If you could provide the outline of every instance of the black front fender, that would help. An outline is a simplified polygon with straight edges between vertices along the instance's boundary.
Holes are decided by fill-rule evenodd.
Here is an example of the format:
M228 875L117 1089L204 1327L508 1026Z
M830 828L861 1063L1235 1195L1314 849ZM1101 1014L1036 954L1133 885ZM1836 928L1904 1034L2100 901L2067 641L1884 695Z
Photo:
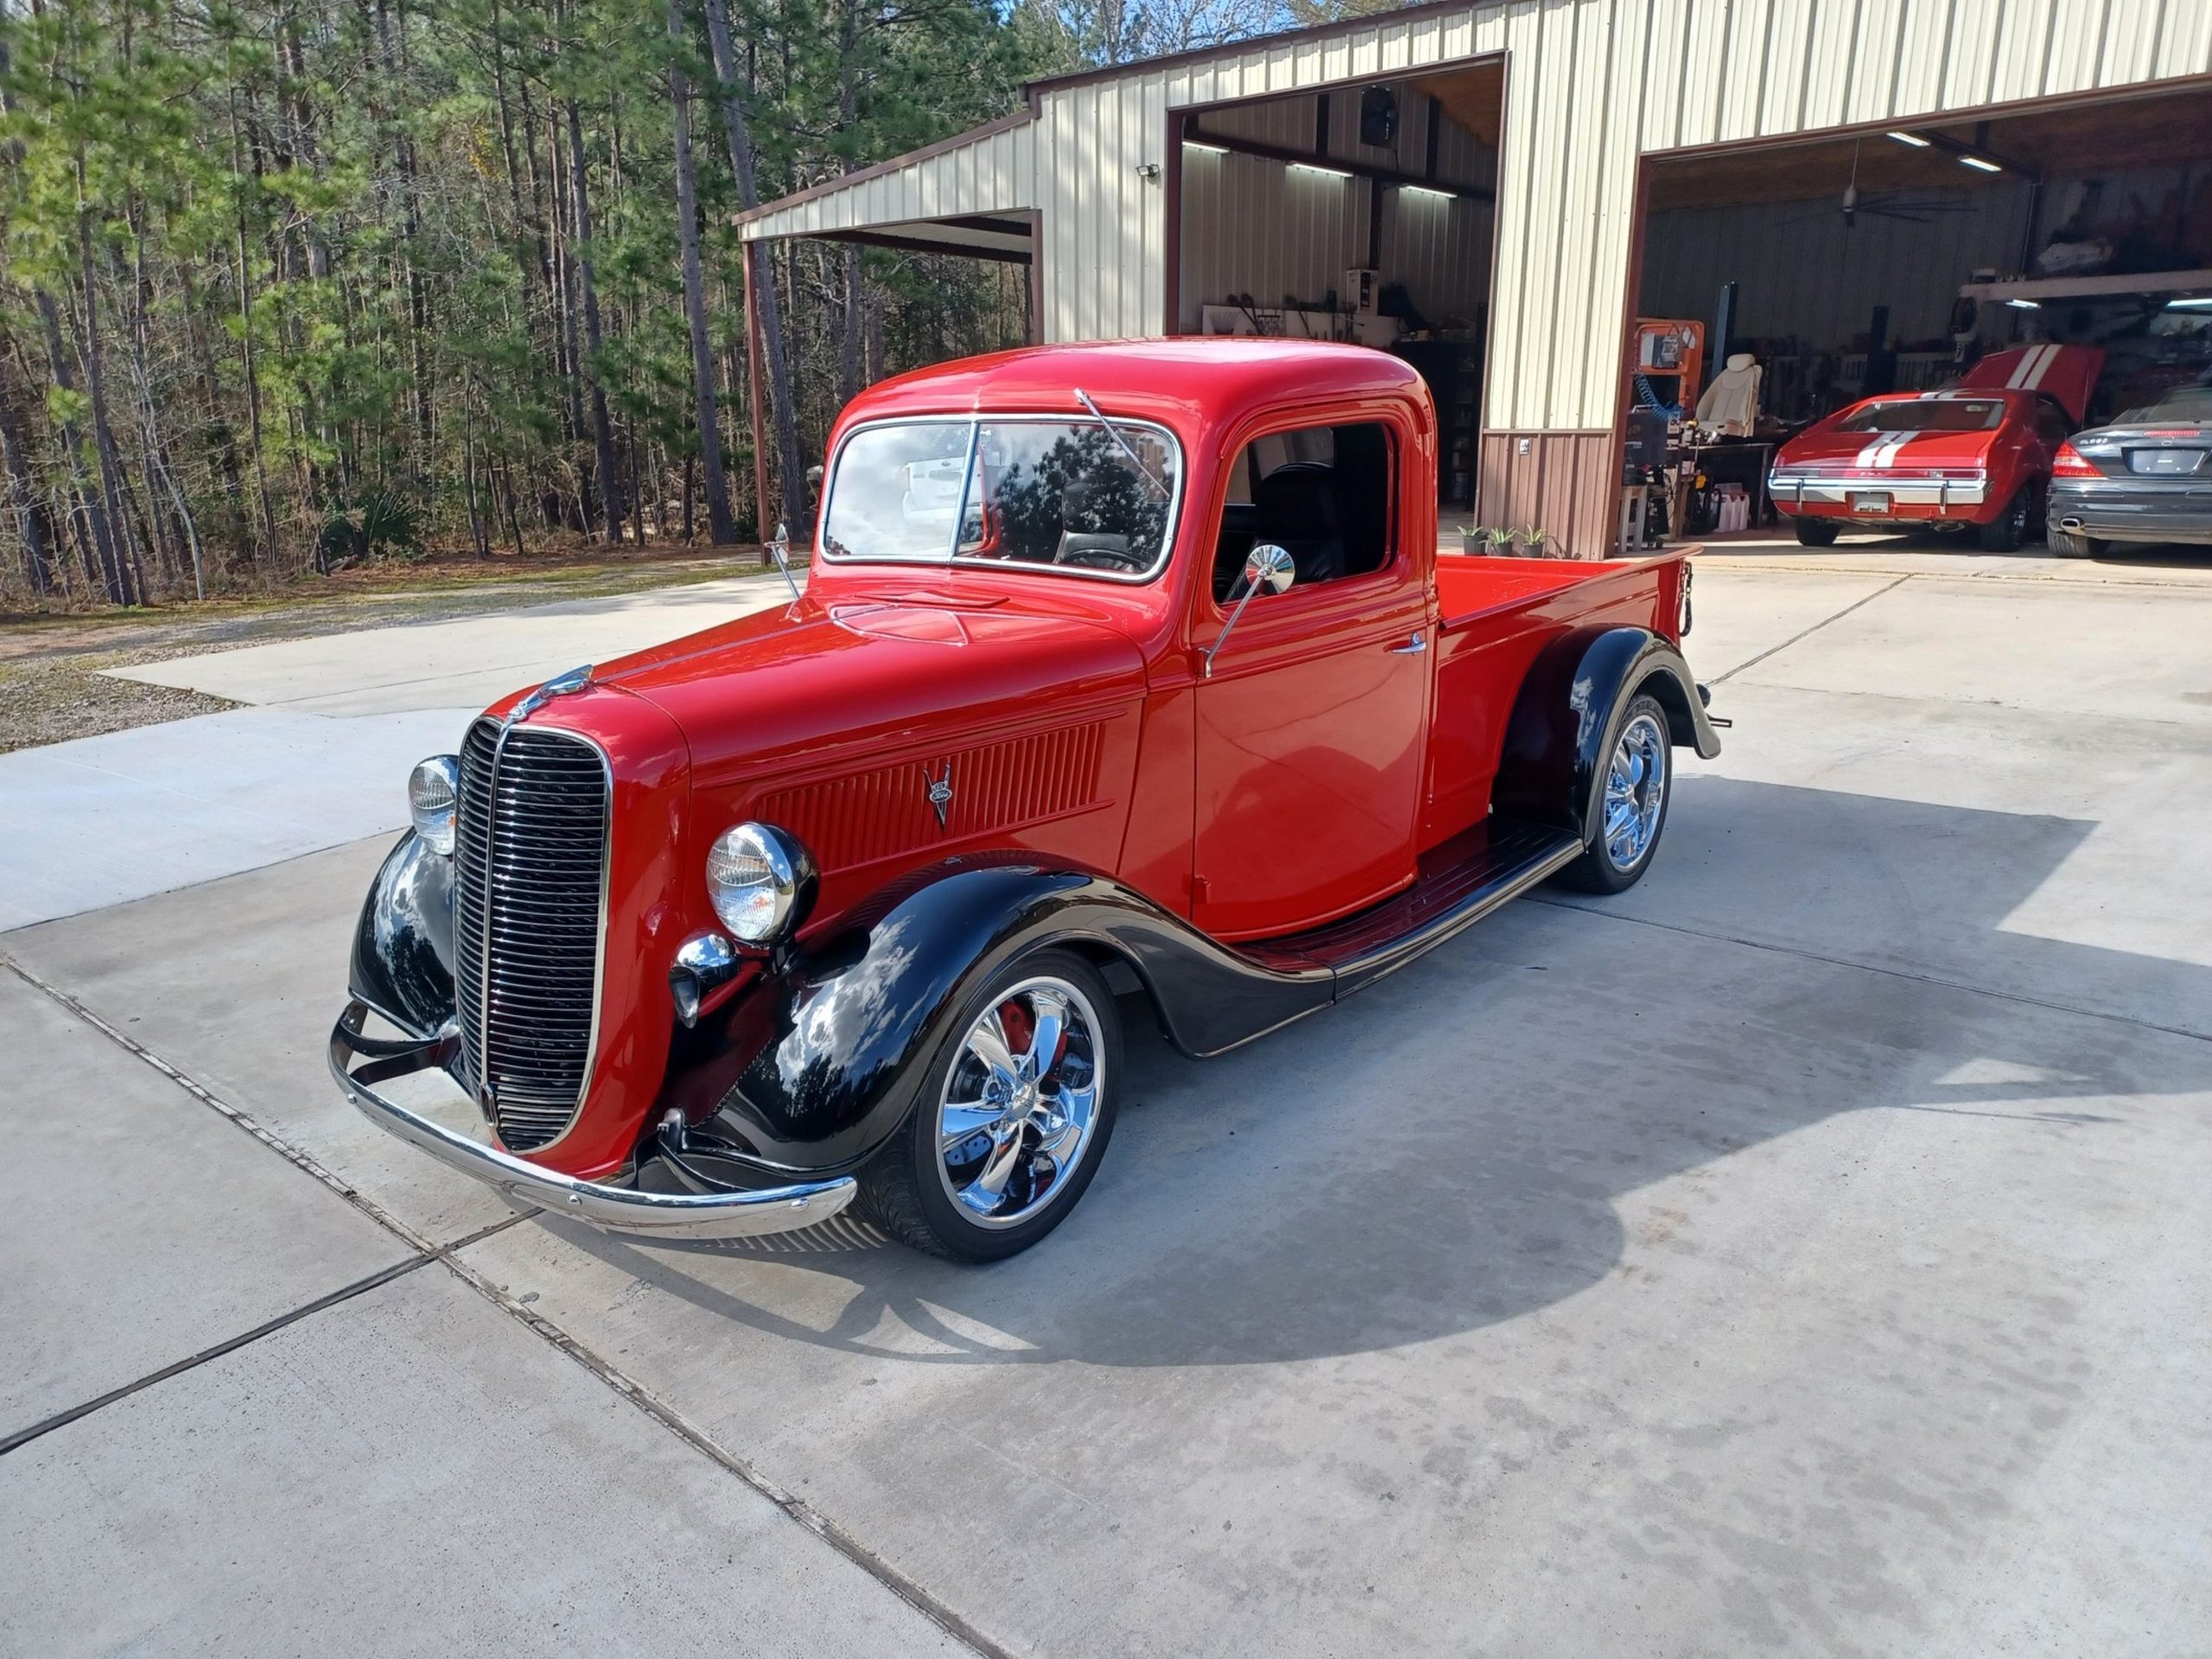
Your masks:
M348 976L353 995L381 1015L418 1038L433 1034L454 1016L452 861L429 849L411 830L404 833L385 860L369 889L357 925Z
M1152 992L1171 1039L1194 1055L1219 1052L1330 1003L1336 986L1327 968L1267 968L1224 949L1131 889L1099 874L1018 864L951 864L917 877L874 922L830 940L742 992L694 1031L679 1033L662 1106L679 1109L702 1142L779 1169L821 1172L850 1168L895 1131L976 988L1013 960L1047 943L1129 965Z
M1577 630L1555 641L1541 653L1524 680L1510 721L1493 797L1494 812L1554 826L1589 842L1595 834L1601 772L1628 703L1639 693L1655 696L1667 712L1674 742L1710 760L1720 753L1719 739L1705 711L1702 696L1678 648L1647 628L1619 626Z

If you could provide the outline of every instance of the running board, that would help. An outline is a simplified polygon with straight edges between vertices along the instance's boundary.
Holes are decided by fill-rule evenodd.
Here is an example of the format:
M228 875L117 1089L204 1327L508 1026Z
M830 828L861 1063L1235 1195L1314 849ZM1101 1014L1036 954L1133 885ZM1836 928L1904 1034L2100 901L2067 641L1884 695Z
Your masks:
M1278 972L1325 968L1333 973L1338 999L1409 963L1570 863L1585 850L1578 837L1554 827L1496 817L1423 855L1415 884L1396 896L1352 917L1300 934L1243 948L1242 952L1261 966Z

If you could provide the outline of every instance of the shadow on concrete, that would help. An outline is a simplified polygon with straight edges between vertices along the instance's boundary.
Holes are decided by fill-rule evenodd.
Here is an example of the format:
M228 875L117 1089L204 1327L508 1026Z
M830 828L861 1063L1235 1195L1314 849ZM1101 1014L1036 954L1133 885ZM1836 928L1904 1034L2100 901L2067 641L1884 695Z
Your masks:
M1769 862L1737 900L1751 913L1798 896L1821 904L1819 826L1843 823L1925 850L1931 880L1890 901L1938 908L1946 929L1977 928L1994 975L2010 953L2034 953L2037 974L2111 974L2114 953L2004 933L1998 925L2095 825L1714 779L1683 794L1669 849L1643 887L1618 901L1526 900L1352 1001L1230 1057L1202 1064L1183 1059L1133 1017L1124 1109L1105 1164L1085 1201L1053 1236L1024 1256L987 1268L955 1267L858 1235L757 1247L642 1247L556 1221L543 1224L583 1252L738 1326L899 1363L1001 1364L1074 1360L1114 1367L1233 1364L1329 1357L1445 1338L1554 1306L1622 1268L1624 1196L1843 1114L1886 1109L1957 1117L1959 1134L2040 1135L2063 1158L2126 1121L2091 1103L2202 1089L2212 1077L2212 1042L2158 1036L2119 1017L2082 1014L1728 937L1601 912L1694 888L1723 830L1755 823L1808 849L1806 866ZM2126 970L2180 977L2212 1008L2212 969L2139 957ZM728 1258L773 1254L790 1271L766 1277ZM1945 879L1984 857L1997 879Z
M2212 569L2212 546L2180 544L2144 544L2113 543L2089 562L2095 566L2119 566L2150 569Z

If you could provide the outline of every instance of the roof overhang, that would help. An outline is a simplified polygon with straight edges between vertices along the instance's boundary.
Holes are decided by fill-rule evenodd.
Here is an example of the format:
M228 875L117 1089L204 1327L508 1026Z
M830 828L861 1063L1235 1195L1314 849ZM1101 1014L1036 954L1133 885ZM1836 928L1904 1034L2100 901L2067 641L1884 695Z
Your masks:
M1033 257L1033 226L1027 216L976 214L929 219L909 220L812 232L820 238L912 252L939 253L1013 263L1029 263Z

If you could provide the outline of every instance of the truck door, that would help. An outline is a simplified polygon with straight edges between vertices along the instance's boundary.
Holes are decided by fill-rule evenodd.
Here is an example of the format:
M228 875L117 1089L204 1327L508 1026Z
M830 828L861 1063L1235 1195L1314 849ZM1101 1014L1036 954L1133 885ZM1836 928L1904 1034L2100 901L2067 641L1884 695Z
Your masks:
M1220 636L1249 549L1271 543L1290 553L1295 575L1287 592L1258 594L1246 607L1197 690L1193 921L1220 938L1265 938L1294 931L1364 907L1411 882L1434 645L1425 551L1402 545L1403 445L1394 426L1369 422L1296 429L1255 438L1236 459L1217 536L1211 592L1198 594L1194 639L1203 648Z

